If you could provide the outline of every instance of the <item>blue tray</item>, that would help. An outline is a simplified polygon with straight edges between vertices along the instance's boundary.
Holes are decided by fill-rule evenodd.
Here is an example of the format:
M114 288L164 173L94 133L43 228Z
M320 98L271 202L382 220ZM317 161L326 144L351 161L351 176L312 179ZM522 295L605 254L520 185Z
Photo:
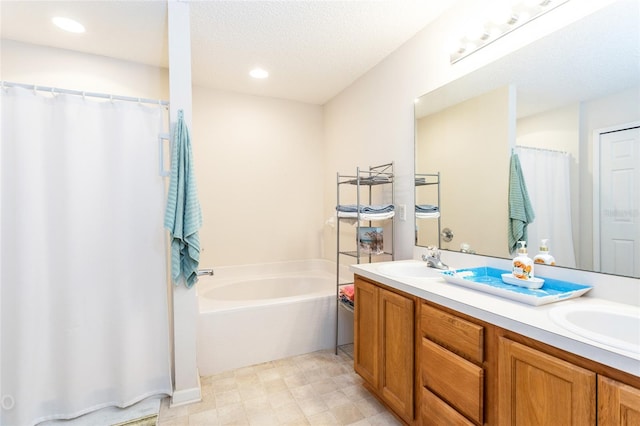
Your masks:
M524 303L537 306L578 297L589 291L593 287L552 279L546 278L542 287L538 289L531 289L502 282L502 274L509 273L509 271L488 267L476 267L441 272L444 278L448 282Z

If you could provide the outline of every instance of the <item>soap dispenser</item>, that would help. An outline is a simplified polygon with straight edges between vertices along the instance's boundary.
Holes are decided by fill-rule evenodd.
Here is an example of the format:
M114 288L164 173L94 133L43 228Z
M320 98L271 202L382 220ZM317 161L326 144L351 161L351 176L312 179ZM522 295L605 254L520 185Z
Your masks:
M518 241L519 246L517 250L518 255L513 259L512 266L512 272L513 276L519 279L525 280L529 280L534 278L534 263L532 259L528 257L526 245L526 241Z
M542 239L539 249L540 251L534 258L534 263L550 265L555 265L555 260L553 256L549 252L548 243L548 239Z

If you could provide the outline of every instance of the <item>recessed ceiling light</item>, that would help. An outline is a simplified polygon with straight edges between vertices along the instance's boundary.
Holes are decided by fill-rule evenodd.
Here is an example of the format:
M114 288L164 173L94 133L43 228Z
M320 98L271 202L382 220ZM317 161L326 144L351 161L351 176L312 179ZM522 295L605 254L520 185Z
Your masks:
M257 79L264 79L268 77L269 73L265 70L260 68L257 68L250 71L250 76Z
M55 17L51 19L53 23L60 28L66 31L76 33L85 33L85 27L81 24L71 19L63 17Z

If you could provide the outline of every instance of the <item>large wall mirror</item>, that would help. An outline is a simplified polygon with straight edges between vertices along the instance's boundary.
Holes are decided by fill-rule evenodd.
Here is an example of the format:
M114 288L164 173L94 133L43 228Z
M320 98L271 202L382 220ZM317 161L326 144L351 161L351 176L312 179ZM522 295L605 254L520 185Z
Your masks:
M530 257L535 255L542 239L546 239L558 266L640 278L640 26L640 3L636 0L622 0L611 4L571 25L419 98L415 104L416 224L416 244L503 258L512 257L507 240L509 167L512 154L518 156L535 215L533 223L528 226L528 244Z

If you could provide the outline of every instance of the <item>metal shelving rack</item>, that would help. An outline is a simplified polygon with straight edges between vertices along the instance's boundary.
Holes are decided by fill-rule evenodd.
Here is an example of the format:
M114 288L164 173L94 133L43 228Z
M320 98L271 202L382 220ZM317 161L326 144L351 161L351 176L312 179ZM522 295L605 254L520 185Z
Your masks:
M439 209L441 202L440 197L440 173L424 174L415 173L415 179L416 193L419 187L426 186L436 186L437 200L436 206L437 205ZM437 216L437 223L438 247L440 249L442 245L441 244L442 235L441 224L441 217ZM415 242L418 243L418 237L417 230L416 228ZM427 219L420 219L423 220L429 220ZM417 199L417 194L416 195L416 201Z
M337 241L336 252L337 267L336 272L336 296L337 300L336 313L335 348L335 353L338 354L339 308L353 312L353 308L340 300L339 292L341 286L352 284L354 282L341 282L340 275L341 256L349 257L355 259L355 263L359 264L365 261L371 263L373 259L383 256L390 256L394 261L393 246L394 222L393 218L380 220L390 221L391 231L391 238L385 238L385 249L381 254L363 253L357 240L362 224L360 209L358 208L357 216L353 218L342 218L338 216L336 222ZM337 206L341 205L341 190L346 186L355 186L356 206L372 205L375 187L380 187L380 196L390 200L390 204L395 205L394 194L394 185L393 162L377 166L371 166L367 169L356 168L355 175L346 175L337 173ZM355 250L345 250L341 248L341 222L347 220L356 221L356 235L349 247L355 246ZM375 220L364 220L370 227ZM390 188L390 194L384 192L384 188Z

